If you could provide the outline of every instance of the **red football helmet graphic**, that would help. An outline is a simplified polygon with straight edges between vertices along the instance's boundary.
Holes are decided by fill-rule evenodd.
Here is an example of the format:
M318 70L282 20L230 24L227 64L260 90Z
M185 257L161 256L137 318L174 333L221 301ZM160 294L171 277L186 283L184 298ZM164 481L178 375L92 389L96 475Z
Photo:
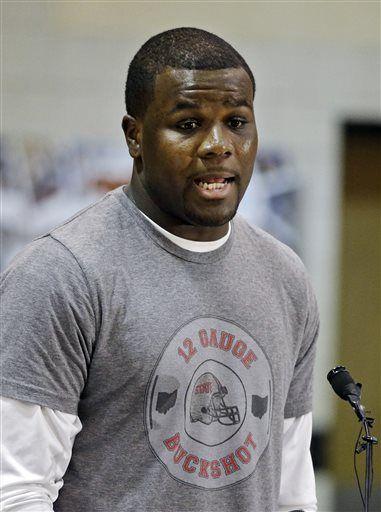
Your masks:
M210 372L206 372L201 375L195 383L192 391L190 407L190 416L191 422L198 422L208 425L216 421L222 425L234 425L239 424L241 420L239 410L236 405L226 405L224 397L228 394L227 388L221 384L217 377Z
M154 366L146 391L144 423L149 445L153 453L171 477L178 481L196 488L211 490L223 489L244 481L252 475L269 442L272 430L273 386L272 370L266 355L255 338L236 323L218 317L202 316L191 319L174 332ZM246 352L255 356L245 360L239 356L246 345ZM232 346L227 350L228 346L218 342L222 339L231 340Z

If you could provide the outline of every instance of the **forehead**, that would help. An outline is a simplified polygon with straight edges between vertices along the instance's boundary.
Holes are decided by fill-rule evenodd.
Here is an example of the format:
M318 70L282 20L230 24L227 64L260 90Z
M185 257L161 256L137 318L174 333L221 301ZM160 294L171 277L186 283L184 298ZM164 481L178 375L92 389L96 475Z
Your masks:
M154 97L148 109L149 110L166 110L172 107L182 100L192 100L199 103L206 102L211 102L223 104L231 100L233 104L245 100L250 106L253 99L253 88L251 80L245 70L241 68L232 68L217 70L195 70L167 68L163 73L157 75L154 90Z

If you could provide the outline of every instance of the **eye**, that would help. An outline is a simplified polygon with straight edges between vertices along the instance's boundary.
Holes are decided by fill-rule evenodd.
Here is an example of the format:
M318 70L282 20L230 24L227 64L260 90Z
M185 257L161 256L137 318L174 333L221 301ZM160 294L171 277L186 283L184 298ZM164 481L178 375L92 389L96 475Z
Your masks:
M186 131L190 131L194 130L200 126L200 122L195 119L189 119L182 121L175 126L181 130Z
M241 129L247 124L247 120L242 118L234 117L229 120L229 125L234 129Z

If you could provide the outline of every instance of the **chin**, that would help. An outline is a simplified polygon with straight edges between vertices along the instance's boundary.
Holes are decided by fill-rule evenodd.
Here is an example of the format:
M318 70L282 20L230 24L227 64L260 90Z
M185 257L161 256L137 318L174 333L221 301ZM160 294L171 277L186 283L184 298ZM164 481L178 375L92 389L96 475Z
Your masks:
M184 212L186 217L193 225L209 227L216 227L221 226L232 220L235 215L237 211L238 205L233 208L229 208L217 209L214 211L199 211L192 208L186 208L185 206Z

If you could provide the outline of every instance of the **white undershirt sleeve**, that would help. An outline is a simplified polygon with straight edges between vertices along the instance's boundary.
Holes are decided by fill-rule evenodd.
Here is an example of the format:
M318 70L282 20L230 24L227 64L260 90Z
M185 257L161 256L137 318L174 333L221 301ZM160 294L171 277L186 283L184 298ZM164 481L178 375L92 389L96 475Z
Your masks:
M18 400L1 397L2 428L1 485L0 510L6 512L52 512L54 503L63 484L62 478L70 461L75 435L83 428L77 416ZM309 448L312 428L312 414L309 413L299 418L285 419L284 424L282 466L278 512L302 509L306 512L317 511L314 475Z
M53 502L57 499L59 490L63 484L62 478L70 461L75 436L82 429L82 424L77 416L34 404L9 398L0 397L2 427L1 432L1 483L0 510L6 512L51 512L53 508Z
M314 473L310 451L310 446L312 431L312 413L310 412L297 418L288 418L284 420L282 464L281 469L281 479L280 492L278 502L278 512L288 512L294 510L302 510L306 512L317 512L317 504Z

